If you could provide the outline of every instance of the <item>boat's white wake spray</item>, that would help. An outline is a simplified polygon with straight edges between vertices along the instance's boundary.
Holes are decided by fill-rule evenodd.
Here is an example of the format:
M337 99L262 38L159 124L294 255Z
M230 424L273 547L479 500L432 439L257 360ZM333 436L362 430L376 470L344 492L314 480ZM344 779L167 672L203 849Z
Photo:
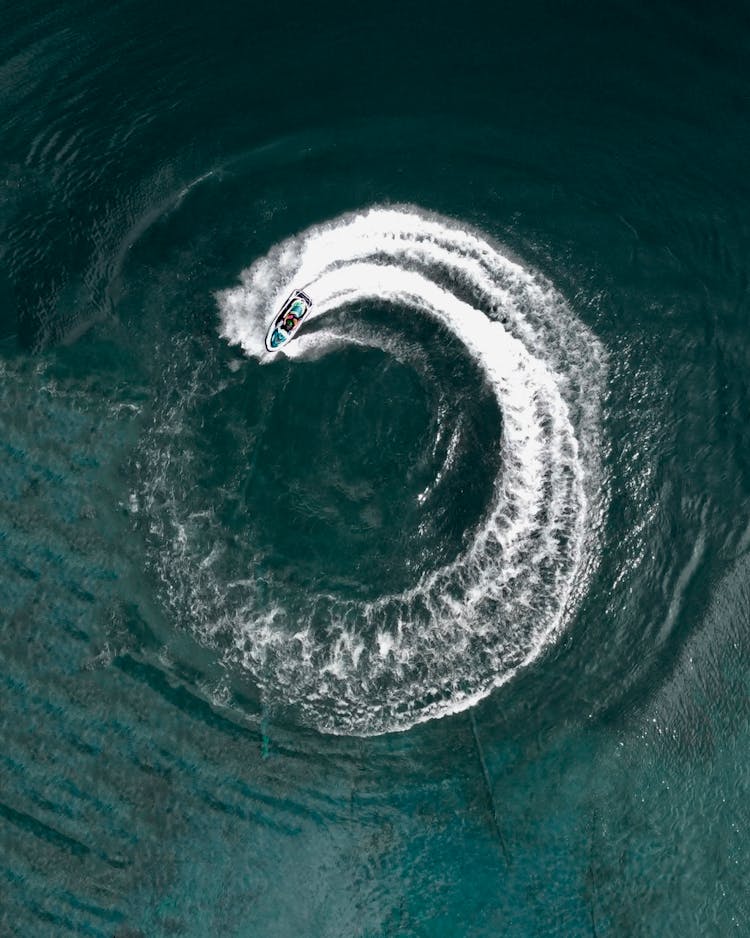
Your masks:
M311 322L356 301L376 300L433 315L459 337L485 374L502 412L502 470L494 485L490 508L470 544L456 560L431 572L408 591L364 602L323 596L311 598L308 622L278 603L260 605L252 588L241 612L232 612L233 662L249 669L269 695L292 704L310 724L332 732L367 734L396 730L470 706L535 658L571 617L593 568L602 502L599 468L599 402L603 371L603 349L551 285L503 256L490 242L448 220L409 209L375 208L311 229L275 247L243 273L241 286L219 295L223 336L262 360L267 319L293 287L303 287L314 300ZM305 327L286 353L292 356L320 353L334 341L319 324Z

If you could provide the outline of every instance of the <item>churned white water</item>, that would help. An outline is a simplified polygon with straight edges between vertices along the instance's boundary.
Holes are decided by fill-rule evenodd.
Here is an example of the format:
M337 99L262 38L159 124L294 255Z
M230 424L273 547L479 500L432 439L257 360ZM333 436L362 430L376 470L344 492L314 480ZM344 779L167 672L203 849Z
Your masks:
M246 601L231 613L232 648L226 655L228 666L246 669L269 697L293 705L305 722L329 732L368 734L397 730L469 707L538 656L573 616L596 562L598 529L604 501L600 471L600 405L605 357L601 345L550 283L504 256L496 246L454 221L407 208L374 208L313 227L277 245L241 274L241 284L218 295L222 335L252 357L273 364L263 345L269 316L294 288L305 288L314 304L309 321L283 354L292 357L324 355L347 340L347 329L326 330L326 316L370 300L389 304L397 318L412 309L436 318L462 341L491 386L503 418L498 425L502 460L489 508L471 541L456 559L427 573L409 590L368 601L311 596L308 617L276 596L270 606L248 582Z

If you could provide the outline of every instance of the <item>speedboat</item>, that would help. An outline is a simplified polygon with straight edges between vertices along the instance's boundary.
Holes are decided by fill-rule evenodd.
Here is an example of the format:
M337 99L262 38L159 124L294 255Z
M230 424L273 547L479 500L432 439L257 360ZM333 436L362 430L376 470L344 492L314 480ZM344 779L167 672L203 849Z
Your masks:
M305 292L296 288L289 296L271 322L268 328L265 341L266 348L270 352L275 352L288 345L300 329L312 306L312 302Z

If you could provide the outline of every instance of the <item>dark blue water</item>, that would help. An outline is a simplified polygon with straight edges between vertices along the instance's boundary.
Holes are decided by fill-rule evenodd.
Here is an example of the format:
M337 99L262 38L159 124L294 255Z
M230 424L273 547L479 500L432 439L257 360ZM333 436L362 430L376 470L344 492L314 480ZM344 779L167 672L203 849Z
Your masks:
M129 3L6 4L0 12L0 826L0 934L24 936L611 936L747 934L750 710L750 403L747 7L732 3L718 12L678 3L559 7L539 2L489 8L154 5ZM265 327L280 300L301 285L312 295L314 314L285 357L262 354Z

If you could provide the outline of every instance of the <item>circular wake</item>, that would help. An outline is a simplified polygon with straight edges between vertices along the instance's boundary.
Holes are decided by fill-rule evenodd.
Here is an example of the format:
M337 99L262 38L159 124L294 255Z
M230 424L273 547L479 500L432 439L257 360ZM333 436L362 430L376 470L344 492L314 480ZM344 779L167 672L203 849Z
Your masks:
M356 304L375 301L393 311L394 328L408 338L408 315L428 315L456 335L483 374L502 415L497 427L502 466L493 484L488 508L457 557L422 573L416 583L403 591L370 598L345 598L325 592L305 596L306 607L290 607L281 591L260 590L250 577L243 583L243 600L214 625L232 639L224 651L227 666L248 670L269 700L291 706L305 722L330 732L369 734L396 730L470 706L535 658L570 619L594 566L602 501L599 468L599 401L604 368L603 348L551 285L506 257L480 235L449 220L408 209L374 208L312 228L278 245L243 273L241 286L219 294L223 335L257 360L265 361L264 336L269 315L295 287L304 289L314 301L311 319L285 353L293 358L321 356L347 342L358 342ZM450 472L450 445L442 471Z

